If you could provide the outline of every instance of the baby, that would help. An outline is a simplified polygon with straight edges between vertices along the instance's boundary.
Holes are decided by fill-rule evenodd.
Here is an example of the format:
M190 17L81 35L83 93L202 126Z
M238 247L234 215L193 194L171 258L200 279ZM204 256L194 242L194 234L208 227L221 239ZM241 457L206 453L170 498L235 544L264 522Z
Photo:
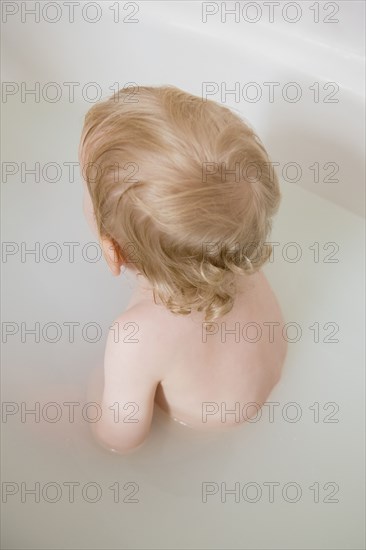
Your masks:
M159 87L140 87L133 95L129 89L121 89L118 94L93 106L86 115L79 150L85 190L84 210L100 241L104 256L112 273L118 277L122 267L135 279L136 286L126 310L115 321L107 339L104 366L104 386L100 402L102 416L94 425L94 433L103 446L123 454L141 445L149 432L155 402L173 418L191 427L206 429L238 425L256 415L279 379L286 353L286 341L281 337L284 320L274 294L260 269L271 255L271 246L266 242L280 199L278 180L261 141L242 119L223 106L197 97L171 86Z

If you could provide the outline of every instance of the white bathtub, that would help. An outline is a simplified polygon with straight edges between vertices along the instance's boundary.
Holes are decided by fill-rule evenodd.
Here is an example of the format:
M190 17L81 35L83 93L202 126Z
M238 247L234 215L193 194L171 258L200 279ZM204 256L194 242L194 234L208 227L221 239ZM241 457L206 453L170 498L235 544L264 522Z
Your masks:
M113 23L117 3L101 2L101 19L93 24L80 19L81 6L75 8L75 23L67 23L65 3L59 2L60 21L49 23L59 13L52 5L37 24L20 10L3 23L3 81L10 82L3 94L3 169L3 240L8 244L3 259L3 329L8 336L3 349L3 401L8 403L3 429L3 547L10 549L108 548L155 549L364 549L363 448L364 271L363 234L364 173L362 168L363 134L363 2L319 3L319 23L314 23L310 2L298 2L285 13L283 1L270 24L265 4L240 2L238 20L223 21L223 3L165 2L120 3L119 17L139 20L135 23ZM211 97L242 113L257 130L279 170L284 198L270 239L276 244L274 260L265 269L289 323L302 333L298 341L290 344L283 378L269 398L275 414L271 422L269 403L257 421L224 433L196 433L167 419L163 413L156 411L152 432L144 447L127 457L110 455L95 444L80 414L90 371L103 361L105 338L110 322L125 308L131 292L125 279L113 280L102 261L92 262L92 238L81 212L82 189L78 169L72 182L66 163L77 162L77 149L83 116L90 105L84 95L93 91L90 82L96 82L104 98L125 84L173 84L200 96L204 89L213 91ZM33 404L77 402L75 423L67 421L67 407L63 404L61 421L53 423L45 417L37 424L29 414L22 423L20 403ZM33 87L39 81L40 101L21 101L22 86ZM298 102L284 101L281 94L285 90L302 94ZM46 101L42 95L57 89L62 92L59 102ZM40 502L24 491L39 482ZM93 328L90 322L102 327L101 339L92 344ZM40 162L40 182L25 171ZM67 100L68 82L77 82L74 101ZM24 331L39 323L40 341ZM67 482L75 482L75 502L70 502ZM39 248L39 258L25 254L24 246ZM274 102L268 101L269 82L276 82ZM223 93L226 87L239 89L239 99ZM76 323L74 342L69 341L70 323ZM251 92L263 93L260 101L250 102ZM302 18L292 24L284 19L295 18L300 8ZM75 261L70 261L70 243L74 243ZM91 20L97 12L91 7L85 12ZM58 329L62 330L59 341L51 343ZM339 23L324 22L324 17L340 19ZM62 253L58 262L52 262L53 253ZM59 163L59 180L55 168L46 163ZM119 503L115 502L117 482L120 488ZM237 489L237 494L225 494L225 489ZM203 23L204 10L212 12Z

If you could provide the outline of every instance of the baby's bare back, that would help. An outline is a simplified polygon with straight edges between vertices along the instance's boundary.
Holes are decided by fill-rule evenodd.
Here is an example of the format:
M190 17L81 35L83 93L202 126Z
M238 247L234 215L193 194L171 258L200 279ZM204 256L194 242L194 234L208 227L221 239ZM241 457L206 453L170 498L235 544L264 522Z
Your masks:
M157 332L154 338L149 338L149 349L145 351L152 360L152 368L158 368L161 373L161 380L157 387L154 401L172 417L195 428L226 427L236 425L257 414L257 410L266 400L273 387L279 380L286 353L287 346L282 331L284 323L279 305L263 273L260 272L242 279L243 292L238 294L233 308L228 314L212 323L205 323L203 314L196 312L188 316L174 315L165 308L146 301L139 308L140 323L144 325L144 320L154 316Z

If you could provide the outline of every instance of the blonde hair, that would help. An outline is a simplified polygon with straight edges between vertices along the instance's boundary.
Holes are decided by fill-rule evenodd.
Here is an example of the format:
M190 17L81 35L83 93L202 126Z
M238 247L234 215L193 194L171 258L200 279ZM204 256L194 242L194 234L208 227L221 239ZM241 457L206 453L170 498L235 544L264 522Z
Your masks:
M197 97L171 86L158 87L139 87L134 95L127 89L122 89L115 95L94 105L86 114L79 149L79 156L92 201L99 234L111 238L121 258L128 261L150 281L156 297L174 314L189 314L192 310L205 311L205 321L213 321L232 310L237 290L235 274L254 273L267 261L271 253L271 246L265 242L271 228L271 218L278 208L280 197L278 180L264 147L255 133L239 116L217 103Z

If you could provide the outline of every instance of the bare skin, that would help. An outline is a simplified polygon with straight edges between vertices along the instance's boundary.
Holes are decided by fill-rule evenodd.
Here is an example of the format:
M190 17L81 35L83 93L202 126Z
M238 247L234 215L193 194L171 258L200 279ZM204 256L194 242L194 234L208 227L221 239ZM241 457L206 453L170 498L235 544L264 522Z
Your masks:
M194 429L213 429L233 427L256 415L280 377L288 346L281 333L284 323L279 305L269 284L262 272L237 277L238 292L232 311L210 325L204 322L204 312L195 312L186 316L173 314L163 305L154 303L152 287L142 275L129 267L128 271L136 280L136 287L125 312L115 320L107 341L104 365L104 384L101 392L101 379L94 378L90 395L102 405L102 419L93 426L94 433L103 446L120 453L126 453L141 445L149 433L155 403L174 419ZM105 258L113 274L118 276L123 263L113 251L113 243L107 239L100 239Z

